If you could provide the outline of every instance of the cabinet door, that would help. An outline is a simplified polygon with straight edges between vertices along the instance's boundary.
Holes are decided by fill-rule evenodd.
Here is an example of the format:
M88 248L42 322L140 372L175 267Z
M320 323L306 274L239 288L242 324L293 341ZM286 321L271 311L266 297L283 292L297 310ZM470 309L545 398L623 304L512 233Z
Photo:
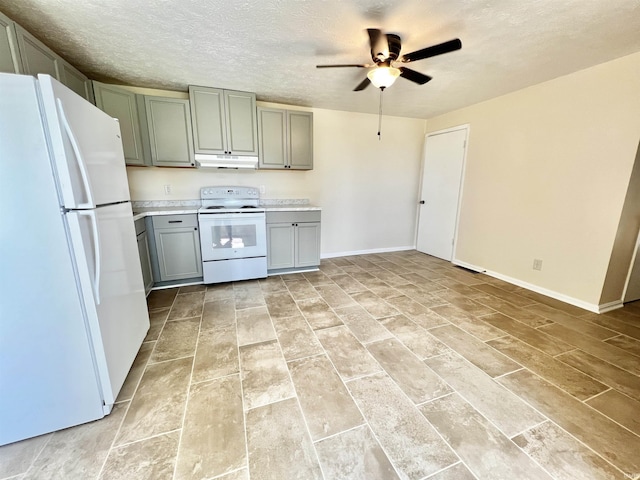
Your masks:
M189 100L163 97L146 96L144 97L151 149L151 157L153 165L160 166L189 167L195 166L193 140L191 126Z
M278 223L274 224L267 224L267 269L273 269L292 268L295 264L295 227L290 223Z
M152 287L154 282L152 273L147 232L145 231L137 236L138 251L140 259L144 286L145 288L145 293L148 294Z
M314 222L312 223L299 223L296 227L296 250L295 267L307 267L320 265L320 222Z
M145 157L142 141L142 132L139 120L139 113L135 94L131 92L109 85L93 82L96 106L112 117L117 118L119 121L126 164L131 165L143 166L151 163L149 158Z
M22 73L22 67L18 47L15 27L15 23L7 17L0 13L0 73Z
M181 228L161 229L155 229L154 232L158 256L158 259L161 281L167 281L199 277L202 277L202 266L199 237L197 229L192 227L179 227Z
M313 112L291 111L287 111L288 137L288 161L291 169L309 170L313 168Z
M59 61L61 74L62 83L79 95L86 99L89 102L93 103L94 101L91 89L91 84L88 78L67 62L63 60Z
M286 164L287 147L286 136L286 123L287 119L285 110L258 107L259 157L259 168L280 169L284 169Z
M256 110L256 99L254 93L232 91L228 90L224 90L224 96L227 126L227 152L234 155L239 155L254 156L258 154L257 125Z
M22 64L23 73L30 75L44 74L48 74L61 81L60 66L58 60L59 57L51 50L21 27L16 24L16 32Z
M191 121L193 129L193 135L195 147L195 153L202 154L227 154L226 137L225 139L226 132L223 90L213 88L189 86L189 99L191 110Z

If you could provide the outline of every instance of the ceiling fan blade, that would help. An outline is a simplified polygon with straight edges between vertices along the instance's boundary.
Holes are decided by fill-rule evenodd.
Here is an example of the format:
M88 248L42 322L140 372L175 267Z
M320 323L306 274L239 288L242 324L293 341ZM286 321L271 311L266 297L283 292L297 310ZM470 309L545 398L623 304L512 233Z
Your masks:
M317 65L316 68L334 68L353 67L364 68L368 68L372 65L366 64L335 64L333 65Z
M414 70L404 67L398 67L401 72L400 76L415 83L422 85L433 79L432 77L423 74Z
M375 64L385 61L389 55L389 46L387 36L382 34L382 32L378 29L367 29L369 37L370 45L370 51L371 57Z
M369 28L371 29L367 29L368 37L369 35L370 46L372 50L378 41L382 34L380 29L373 29Z
M393 61L397 59L400 53L401 47L401 39L398 35L392 34L386 34L386 36L388 47L388 55L387 60Z
M359 91L363 90L369 86L371 82L370 81L368 77L364 77L366 78L353 90L355 91Z
M402 62L411 62L439 55L461 49L462 45L460 39L454 39L449 41L422 49L403 55L400 60Z

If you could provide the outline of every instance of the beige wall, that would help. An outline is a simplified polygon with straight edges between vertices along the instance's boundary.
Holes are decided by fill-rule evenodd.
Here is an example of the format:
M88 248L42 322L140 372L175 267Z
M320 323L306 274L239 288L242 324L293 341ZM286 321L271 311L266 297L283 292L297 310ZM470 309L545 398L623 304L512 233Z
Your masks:
M378 117L374 115L317 109L311 109L314 113L314 169L310 171L234 171L146 167L127 167L132 200L186 200L199 198L199 187L211 185L233 185L266 186L265 198L308 198L312 203L322 207L322 255L326 257L355 252L412 248L415 244L416 206L425 120L384 116L381 141L377 140ZM172 195L164 195L164 184L172 185Z
M578 303L599 305L612 253L640 137L640 53L632 55L428 120L426 129L431 132L466 123L471 124L456 253L455 257L464 262L559 295ZM543 271L533 271L533 258L543 259ZM622 298L619 285L613 297Z

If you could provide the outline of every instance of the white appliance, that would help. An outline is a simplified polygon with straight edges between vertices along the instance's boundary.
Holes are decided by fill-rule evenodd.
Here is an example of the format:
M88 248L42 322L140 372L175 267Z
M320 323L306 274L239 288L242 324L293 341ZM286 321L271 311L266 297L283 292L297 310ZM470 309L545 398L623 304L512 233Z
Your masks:
M203 266L204 283L217 283L267 277L266 242L266 222L265 209L259 207L259 190L252 187L224 186L226 187L201 187L201 198L202 206L198 212L198 218Z
M0 204L2 211L2 227L0 231L0 423L0 445L98 419L109 414L149 327L149 320L138 253L119 126L116 121L47 75L31 76L0 74Z

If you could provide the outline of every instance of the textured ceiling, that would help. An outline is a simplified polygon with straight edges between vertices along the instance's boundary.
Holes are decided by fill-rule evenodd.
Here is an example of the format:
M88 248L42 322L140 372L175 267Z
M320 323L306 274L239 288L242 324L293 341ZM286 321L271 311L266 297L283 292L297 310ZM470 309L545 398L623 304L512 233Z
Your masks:
M462 50L410 64L412 68L435 78L422 87L401 78L383 94L385 115L427 118L639 51L640 47L640 0L627 0L285 0L0 0L0 9L92 78L107 82L179 90L193 84L256 92L259 100L321 108L378 113L378 91L371 86L362 92L351 91L367 74L363 69L316 69L315 64L370 63L367 28L376 28L402 36L402 54L457 37L463 41Z

